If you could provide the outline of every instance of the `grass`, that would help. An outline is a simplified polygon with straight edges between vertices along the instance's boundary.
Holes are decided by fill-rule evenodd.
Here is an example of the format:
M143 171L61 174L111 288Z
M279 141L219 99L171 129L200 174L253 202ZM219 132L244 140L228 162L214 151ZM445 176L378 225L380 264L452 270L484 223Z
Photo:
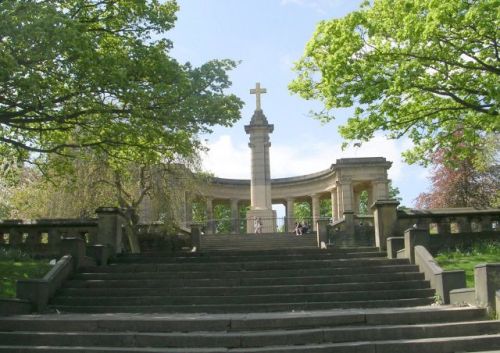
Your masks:
M485 263L500 262L500 242L480 242L469 248L451 250L440 252L435 258L441 267L446 270L465 270L466 276L466 283L468 288L474 288L474 267L481 263Z
M49 260L39 260L31 258L29 255L18 250L10 249L0 249L0 297L16 297L16 280L20 279L37 278L42 278L50 269Z

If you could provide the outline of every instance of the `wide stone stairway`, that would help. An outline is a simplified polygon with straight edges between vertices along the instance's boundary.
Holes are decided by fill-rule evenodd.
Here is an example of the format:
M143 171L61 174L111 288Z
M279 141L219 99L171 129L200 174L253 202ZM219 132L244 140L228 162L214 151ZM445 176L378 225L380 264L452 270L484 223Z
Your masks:
M500 321L487 320L485 309L466 307L433 306L434 292L417 268L406 260L387 260L384 253L372 248L302 249L243 251L219 251L171 256L159 253L120 256L109 266L84 268L61 289L51 304L53 314L6 317L0 319L0 352L177 352L181 353L250 352L354 352L385 353L396 352L435 353L475 351L500 349Z

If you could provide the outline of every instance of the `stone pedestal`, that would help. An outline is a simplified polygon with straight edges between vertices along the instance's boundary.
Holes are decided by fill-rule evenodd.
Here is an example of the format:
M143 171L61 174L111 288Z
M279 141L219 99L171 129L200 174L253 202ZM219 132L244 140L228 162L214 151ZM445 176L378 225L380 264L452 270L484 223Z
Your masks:
M395 233L397 222L397 207L399 204L399 202L395 200L378 200L370 207L373 211L375 232L375 242L376 246L380 248L380 250L385 250L387 238L397 236Z
M500 263L486 263L475 266L474 274L475 284L475 297L478 305L487 307L491 311L500 311L498 307L496 307L496 291L500 289Z
M428 246L429 235L428 230L424 229L417 229L411 228L404 231L405 257L409 259L410 263L415 264L415 246L419 246L418 245L426 247Z
M124 250L123 239L124 235L123 228L125 221L123 214L120 209L113 207L101 207L96 210L98 217L98 243L109 246L112 254L120 253Z
M247 213L247 233L255 233L254 222L254 218L260 218L262 223L262 233L272 233L276 232L276 211L272 210L249 210Z

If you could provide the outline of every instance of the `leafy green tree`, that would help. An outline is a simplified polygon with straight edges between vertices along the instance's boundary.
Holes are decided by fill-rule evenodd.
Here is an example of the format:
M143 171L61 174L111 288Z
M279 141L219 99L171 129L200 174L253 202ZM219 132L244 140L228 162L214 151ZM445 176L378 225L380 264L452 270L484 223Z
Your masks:
M332 217L332 205L331 198L326 198L328 199L321 199L320 202L320 217Z
M464 158L474 152L469 147L476 146L487 134L498 133L500 127L499 108L500 41L498 35L500 24L498 0L449 0L445 1L425 0L376 0L365 2L360 9L342 18L320 22L313 37L307 45L304 55L295 67L298 76L290 85L291 90L306 99L320 99L324 104L326 110L316 115L327 122L335 117L331 113L332 108L356 107L352 116L340 130L341 135L348 140L368 141L378 131L384 131L389 138L399 138L406 135L413 141L415 147L403 154L408 162L429 163L435 150L446 149L450 153Z
M228 126L237 121L242 103L237 97L223 93L230 85L226 72L236 65L230 60L213 60L195 69L189 63L181 64L168 55L173 43L164 38L166 32L174 26L178 7L175 1L143 0L57 0L51 1L9 0L0 2L0 155L14 155L21 160L45 164L43 154L50 153L74 157L72 149L91 148L110 159L145 161L154 164L166 159L175 159L176 155L187 156L200 147L197 134L209 131L211 126L218 124Z
M312 214L311 207L309 202L295 202L294 207L294 217L297 221L298 222L310 221Z
M214 212L214 218L216 221L216 232L222 234L227 234L231 233L232 220L231 215L231 209L228 205L222 204L218 204L214 206L213 214Z

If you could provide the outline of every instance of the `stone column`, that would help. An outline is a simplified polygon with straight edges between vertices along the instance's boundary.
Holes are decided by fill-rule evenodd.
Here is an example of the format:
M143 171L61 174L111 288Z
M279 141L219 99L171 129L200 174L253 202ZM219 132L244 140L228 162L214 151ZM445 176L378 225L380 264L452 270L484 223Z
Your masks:
M239 204L239 200L237 199L232 199L230 200L231 214L231 233L234 234L239 234L240 231L239 226L239 207L238 209Z
M98 218L98 243L100 244L109 246L111 254L121 253L124 249L123 238L124 237L123 230L124 220L122 211L118 208L112 207L99 207L96 211Z
M500 263L487 263L476 265L474 270L475 288L475 297L478 305L488 307L489 310L493 312L495 311L500 312L500 308L496 307L496 292L500 287Z
M188 229L189 228L191 223L192 223L193 209L192 204L192 200L189 194L187 193L185 193L185 200L184 215L185 225Z
M213 202L212 198L207 197L206 200L206 217L207 221L206 232L208 234L215 234L215 224L213 210Z
M294 207L295 199L293 198L288 198L286 201L286 222L287 227L286 231L289 232L293 232L295 228Z
M342 198L343 212L348 211L353 212L354 208L353 191L352 184L350 180L345 180L347 181L341 181L340 183Z
M399 202L395 200L379 200L374 203L372 207L374 216L375 238L376 246L380 248L380 250L386 250L386 242L388 237L399 236L396 234L397 218L397 207L399 204Z
M353 210L354 214L360 214L360 210L359 206L360 202L360 192L357 192L353 190Z
M375 202L379 200L386 200L389 198L388 191L388 180L382 179L377 179L379 180L374 180L372 183L373 195L374 199L373 201Z
M319 220L320 216L320 196L319 194L315 194L311 196L311 200L312 208L311 206L312 216L312 225L310 225L314 231L317 229L317 221Z
M331 193L331 201L332 213L332 217L333 221L337 221L339 219L338 212L338 203L337 192L337 188L335 188L330 191Z
M336 186L337 193L336 191L337 197L337 204L338 206L336 214L337 214L337 220L341 220L343 217L344 210L344 206L343 202L341 186L340 182L337 181L337 188Z
M276 213L272 209L271 184L269 148L271 146L269 134L273 132L274 126L268 122L261 108L260 97L260 93L266 93L265 89L260 88L260 84L258 82L255 89L250 92L257 95L257 105L249 125L245 125L245 132L250 135L249 147L251 148L251 208L247 215L247 232L253 232L253 219L260 218L262 222L262 233L276 232Z

